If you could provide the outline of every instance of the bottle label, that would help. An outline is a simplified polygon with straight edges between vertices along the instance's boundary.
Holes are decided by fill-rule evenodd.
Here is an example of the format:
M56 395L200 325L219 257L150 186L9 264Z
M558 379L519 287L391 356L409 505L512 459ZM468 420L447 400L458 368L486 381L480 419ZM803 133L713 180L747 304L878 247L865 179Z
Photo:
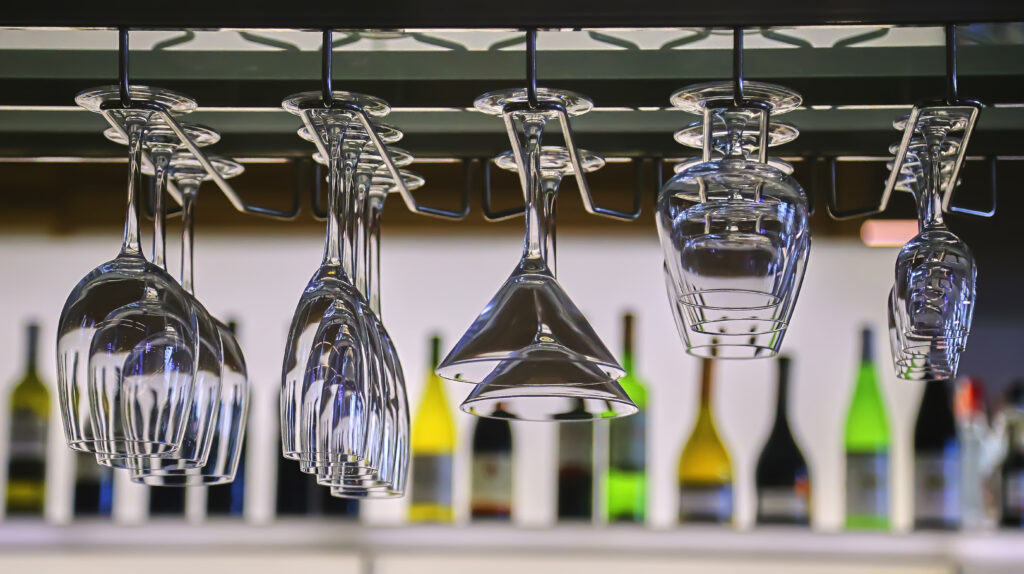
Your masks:
M507 452L483 452L473 454L471 488L471 504L474 513L480 512L487 514L506 514L510 511L512 494L512 472L511 455Z
M443 506L451 506L452 500L452 456L448 454L417 454L413 456L412 472L413 476L412 489L412 504L427 504Z
M723 485L681 485L679 495L679 516L681 522L696 522L727 523L732 520L733 506L733 497L731 484Z
M610 421L609 440L610 468L622 470L643 471L646 467L646 443L645 439L646 421L646 415L643 410L631 416L617 418Z
M762 486L758 488L758 521L767 522L805 523L809 521L810 511L810 490L809 483L806 473L797 479L792 487L780 486Z
M960 499L958 457L956 451L949 453L918 453L915 458L914 470L915 520L920 523L946 523L953 524L958 521Z
M888 457L888 452L872 453L848 453L846 455L846 511L848 516L869 517L887 517L889 512Z
M12 410L12 420L9 458L14 459L25 460L44 461L46 456L47 424L46 419L39 417L33 410L21 408Z

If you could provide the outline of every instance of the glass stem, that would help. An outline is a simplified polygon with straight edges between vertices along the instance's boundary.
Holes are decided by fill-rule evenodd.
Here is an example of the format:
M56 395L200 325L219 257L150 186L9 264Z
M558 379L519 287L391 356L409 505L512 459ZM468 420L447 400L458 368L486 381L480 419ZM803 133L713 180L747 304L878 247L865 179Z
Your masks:
M141 171L142 153L141 141L144 128L144 122L133 120L129 120L127 124L129 157L129 171L127 209L121 255L141 256L142 252L140 240L138 209L136 198L138 191L142 185L142 175Z
M181 267L181 284L185 291L194 296L193 250L194 228L194 206L199 184L190 182L181 184L180 189L182 196L182 244Z
M341 199L343 183L343 160L342 151L344 136L344 131L341 127L331 125L328 130L329 159L328 196L327 231L323 264L336 265L341 265L341 245L340 241L341 215Z
M544 257L553 276L557 276L556 224L556 204L558 188L562 178L559 176L542 178L542 194L540 215L542 223L544 239Z
M350 257L354 260L353 265L354 269L352 278L357 289L368 299L369 295L369 277L367 268L368 248L368 199L369 186L371 182L368 174L362 172L355 175L353 192L355 196L354 201L354 210L351 218L354 222L353 243L353 249Z
M366 272L368 284L368 297L371 310L379 316L381 312L380 281L380 239L382 214L384 202L386 195L371 192L368 201L368 216Z
M524 159L527 187L525 191L525 215L526 233L524 245L524 258L542 266L547 266L548 251L547 226L544 217L543 185L540 168L541 154L541 138L544 126L543 121L526 119L523 127L526 140Z
M355 188L355 174L360 154L358 148L353 150L344 150L343 182L341 199L343 212L340 219L341 225L341 240L342 246L341 259L345 275L353 282L359 269L358 254L357 250L358 200Z
M156 184L154 202L154 221L153 254L152 260L153 264L166 270L165 254L166 250L166 217L163 200L167 187L168 174L167 169L170 158L170 154L160 151L155 151L150 153L154 166L154 176Z
M942 144L946 134L946 130L934 128L925 128L925 135L928 148L928 152L925 176L925 186L919 198L919 231L944 226L941 202L941 192Z

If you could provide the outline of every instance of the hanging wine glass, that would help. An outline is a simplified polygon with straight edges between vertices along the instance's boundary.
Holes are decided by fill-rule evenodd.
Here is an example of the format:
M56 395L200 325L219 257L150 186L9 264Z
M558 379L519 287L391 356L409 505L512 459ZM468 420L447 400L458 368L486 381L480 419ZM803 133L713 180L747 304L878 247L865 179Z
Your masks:
M231 329L221 321L211 317L215 332L202 335L215 339L222 349L222 358L219 363L218 381L219 392L194 403L190 421L195 420L196 437L196 454L191 454L184 444L176 459L137 459L132 462L132 481L155 486L196 486L222 484L232 482L238 465L245 430L250 392L244 356ZM182 285L194 298L193 245L194 208L200 183L211 178L197 159L189 153L179 153L174 156L169 165L169 173L182 195L182 252L181 267ZM228 179L240 175L244 170L242 165L229 159L209 156L209 161L223 178ZM204 342L209 347L214 347L214 343Z
M117 456L170 456L182 446L188 407L192 402L199 349L197 316L184 291L164 270L145 260L140 246L136 194L141 187L142 144L147 127L158 114L154 109L111 109L120 102L120 90L113 86L89 90L76 96L76 102L87 110L106 114L121 124L128 136L129 158L128 205L122 249L116 258L95 268L79 282L66 300L58 328L58 390L66 437L72 449ZM135 86L130 89L130 98L178 115L194 110L194 100L167 90Z
M394 180L388 175L380 174L383 163L379 155L366 153L361 160L355 181L356 196L358 203L356 215L357 240L353 255L361 259L356 268L365 270L356 273L357 285L370 302L375 328L371 333L371 343L381 356L380 391L385 407L377 435L377 451L373 456L378 462L372 473L364 474L343 470L318 473L318 483L331 487L332 496L350 498L389 498L403 496L408 472L409 448L408 440L409 424L409 412L402 369L390 337L379 319L380 306L379 287L379 244L380 218L387 193L394 188ZM414 174L402 171L407 189L412 190L422 187L424 180Z
M890 304L894 365L899 377L909 379L931 378L942 379L955 378L961 353L965 348L973 314L977 270L973 256L967 245L947 228L942 217L942 190L948 188L955 169L953 165L962 152L960 137L968 127L969 118L958 110L950 111L933 108L930 112L917 115L915 125L909 126L909 117L896 123L895 128L915 132L907 143L899 169L909 171L917 181L910 185L918 204L919 233L902 248L897 258L895 278Z
M353 207L352 180L366 139L356 135L368 135L358 125L351 111L323 108L319 93L305 93L290 97L282 105L286 110L303 118L308 133L318 135L318 149L330 158L328 206L328 231L323 262L306 287L293 319L286 348L281 399L283 455L303 462L303 470L315 472L317 466L366 463L370 413L369 409L376 361L367 348L368 328L365 318L370 314L366 301L351 282L351 258L342 250L352 247L347 217ZM389 111L387 104L373 97L336 91L332 95L335 101L351 104L370 117L381 117Z

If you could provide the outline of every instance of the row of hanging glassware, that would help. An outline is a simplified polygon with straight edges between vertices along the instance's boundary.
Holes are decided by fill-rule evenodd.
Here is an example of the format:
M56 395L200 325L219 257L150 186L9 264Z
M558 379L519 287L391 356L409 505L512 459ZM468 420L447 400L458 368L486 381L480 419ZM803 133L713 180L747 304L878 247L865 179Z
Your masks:
M188 96L160 88L107 86L81 92L76 98L77 105L103 115L110 125L103 135L129 148L128 205L122 247L116 257L92 270L73 289L64 306L58 328L58 395L67 440L72 449L95 454L99 464L128 470L132 481L155 486L190 486L224 484L234 480L243 441L250 393L244 357L231 329L210 314L195 296L192 265L194 208L200 183L213 177L207 168L216 169L221 178L237 177L244 168L232 159L205 156L198 148L218 142L220 135L211 128L175 119L196 110L197 102ZM173 190L182 205L182 250L180 283L166 269L163 195ZM140 244L138 200L145 172L155 178L153 260L147 260Z
M129 146L129 206L122 253L87 276L72 293L63 313L58 344L62 408L69 445L96 454L100 463L130 469L134 481L162 485L210 484L232 480L249 395L242 358L233 337L191 295L191 222L195 191L210 176L227 193L223 179L241 173L240 164L206 156L199 147L216 142L216 132L174 119L196 108L192 99L164 90L125 83L80 94L78 104L104 115L112 127L106 136ZM413 161L410 153L390 146L402 138L400 129L380 122L391 109L376 97L333 90L330 77L330 32L324 32L324 90L287 97L282 107L303 121L297 135L315 145L314 160L327 167L328 197L326 245L323 260L300 297L287 341L282 373L281 422L283 451L336 497L385 498L404 495L409 463L409 412L400 359L380 317L379 244L381 211L388 193L397 192L412 211L456 219L465 214L417 206L409 191L423 185L423 178L402 169ZM779 352L798 298L810 250L809 200L786 162L768 156L768 148L794 140L799 131L772 118L800 107L801 95L783 86L743 81L741 29L735 29L733 81L692 85L673 93L671 105L701 118L675 133L676 141L703 153L680 166L659 192L656 222L664 254L663 271L672 314L687 352L701 357L739 359L772 357ZM475 385L460 408L474 415L536 421L582 421L630 415L639 410L617 382L625 372L556 279L555 226L558 187L565 176L574 176L587 212L627 221L639 215L595 206L585 175L604 166L603 158L576 145L569 120L592 110L592 101L574 92L536 87L536 31L527 34L528 87L484 94L475 101L477 111L502 118L512 148L493 160L498 167L517 173L525 196L524 253L507 280L436 369L441 377ZM881 207L895 188L917 194L923 233L901 252L890 305L894 362L900 377L922 379L954 376L969 330L976 274L969 250L942 225L941 213L947 207L980 104L953 100L917 108L897 127L904 130ZM181 198L184 219L182 283L163 270L163 188ZM136 196L144 169L153 173L158 186L153 262L145 260L139 242ZM564 146L542 144L550 122L557 123Z

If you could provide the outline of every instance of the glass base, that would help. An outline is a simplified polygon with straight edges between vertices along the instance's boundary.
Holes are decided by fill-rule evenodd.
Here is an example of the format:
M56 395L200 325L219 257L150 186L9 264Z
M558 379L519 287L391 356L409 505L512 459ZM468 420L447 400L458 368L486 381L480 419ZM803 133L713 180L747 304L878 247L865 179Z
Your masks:
M704 140L703 133L703 121L690 124L674 133L674 139L678 144L697 149L703 149ZM794 141L799 135L799 130L791 124L783 122L771 122L768 129L769 141L769 147L779 146ZM745 151L748 155L758 148L759 128L756 123L748 123L742 133L742 137ZM729 137L730 133L722 123L714 122L712 133L712 141L724 140Z
M162 144L176 147L180 145L178 137L169 126L154 121L146 129L142 139L143 145L149 148ZM181 126L190 139L199 147L205 147L217 143L220 139L220 134L211 128L197 124L182 123ZM123 136L121 131L111 127L104 130L103 134L109 141L122 145L128 145L127 138Z
M197 107L197 102L191 97L174 91L161 88L138 85L132 85L129 91L132 100L144 101L156 103L164 107L172 114L181 115L193 112ZM114 101L120 101L120 87L116 85L109 85L89 89L79 93L75 98L76 104L90 111L100 113L103 102Z
M373 96L345 91L332 91L332 96L335 101L346 102L359 106L369 117L382 117L390 113L390 106L384 101ZM324 109L321 91L311 91L291 95L282 102L282 108L295 115L300 115L303 109Z
M673 106L687 112L699 115L703 115L706 103L711 100L732 100L734 95L733 85L731 81L718 81L687 86L673 93L670 99ZM744 94L747 100L763 102L769 105L772 115L776 115L792 111L801 105L802 101L800 94L789 88L779 85L750 81L744 81Z
M527 90L523 88L510 89L486 93L478 97L474 102L474 107L481 112L492 115L502 115L508 103L526 103L528 99ZM557 102L564 106L569 116L573 117L587 113L593 108L593 102L585 96L571 91L537 87L538 102Z

